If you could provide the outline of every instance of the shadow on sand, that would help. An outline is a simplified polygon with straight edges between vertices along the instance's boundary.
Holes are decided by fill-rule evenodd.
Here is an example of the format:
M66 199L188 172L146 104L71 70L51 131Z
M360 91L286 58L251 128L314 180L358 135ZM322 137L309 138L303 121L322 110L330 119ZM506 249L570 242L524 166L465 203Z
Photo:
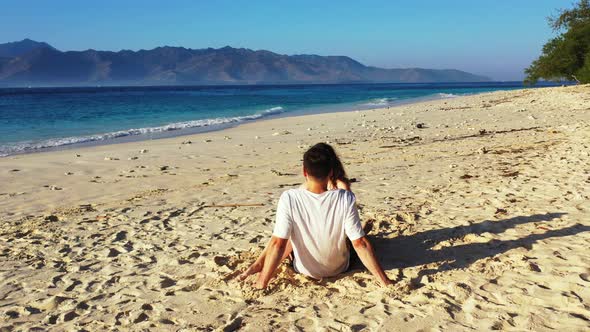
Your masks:
M531 234L519 239L511 240L493 240L483 243L471 243L445 247L436 250L431 248L444 241L461 238L469 234L478 235L485 233L491 233L498 234L522 224L533 223L541 223L551 227L550 221L559 218L566 213L555 213L539 214L528 216L522 216L501 220L494 221L486 220L479 223L463 226L425 231L407 236L402 235L391 238L392 232L381 232L369 237L380 259L384 269L405 268L434 263L439 263L436 269L423 269L415 280L419 280L422 276L448 270L467 268L473 263L483 258L490 257L503 253L515 248L524 247L529 249L538 241L550 238L574 235L583 232L590 231L590 227L578 224L560 229L550 230L540 234ZM352 269L362 269L362 265L358 259L353 262Z

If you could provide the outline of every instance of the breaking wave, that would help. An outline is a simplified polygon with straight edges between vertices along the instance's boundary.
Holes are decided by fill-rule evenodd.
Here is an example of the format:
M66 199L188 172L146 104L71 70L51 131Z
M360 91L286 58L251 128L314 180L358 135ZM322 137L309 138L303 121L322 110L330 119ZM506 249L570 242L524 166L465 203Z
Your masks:
M27 141L15 143L9 143L5 145L0 145L0 157L43 149L90 142L103 141L117 138L149 134L154 134L179 130L193 128L205 127L236 123L255 120L268 116L278 114L284 111L283 107L277 106L251 115L232 117L224 117L172 123L161 126L129 129L99 134L50 139L41 141Z
M373 106L378 107L387 106L398 99L399 98L392 97L388 98L382 98L374 99L362 105L369 106Z
M436 95L441 98L451 98L460 97L461 95L449 93L437 93Z

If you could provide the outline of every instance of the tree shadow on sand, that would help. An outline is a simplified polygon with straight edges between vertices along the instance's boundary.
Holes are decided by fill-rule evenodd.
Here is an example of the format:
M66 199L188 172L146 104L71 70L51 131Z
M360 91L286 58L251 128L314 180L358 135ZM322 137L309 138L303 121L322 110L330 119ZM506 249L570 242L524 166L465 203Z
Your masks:
M382 232L375 235L369 236L385 270L400 268L406 268L434 263L438 263L436 269L425 269L419 272L417 280L424 276L447 270L467 268L474 262L487 257L492 257L516 248L523 247L529 249L537 242L544 239L574 235L583 232L590 231L590 226L578 224L572 226L554 230L549 230L540 234L531 234L519 239L509 240L493 240L483 243L470 243L453 246L446 246L439 249L433 249L438 243L455 239L460 239L469 234L476 235L487 233L498 234L522 224L533 223L541 223L546 226L551 226L550 221L561 217L566 213L549 213L527 216L522 216L501 220L493 221L487 220L474 224L449 228L430 230L410 235L400 235L396 237L390 237L395 232ZM353 261L353 269L362 268L359 261Z

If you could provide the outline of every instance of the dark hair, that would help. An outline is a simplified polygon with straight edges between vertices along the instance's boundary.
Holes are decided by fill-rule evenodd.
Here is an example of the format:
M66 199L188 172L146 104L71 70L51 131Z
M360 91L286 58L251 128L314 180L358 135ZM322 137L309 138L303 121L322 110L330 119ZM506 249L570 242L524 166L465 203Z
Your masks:
M303 160L304 168L309 175L318 179L322 180L326 178L329 174L332 169L332 158L321 145L322 143L314 145L305 152Z
M304 167L309 174L319 179L324 179L331 173L330 180L335 187L338 180L342 181L349 185L350 183L346 175L343 165L333 147L325 143L318 143L309 149L304 155Z

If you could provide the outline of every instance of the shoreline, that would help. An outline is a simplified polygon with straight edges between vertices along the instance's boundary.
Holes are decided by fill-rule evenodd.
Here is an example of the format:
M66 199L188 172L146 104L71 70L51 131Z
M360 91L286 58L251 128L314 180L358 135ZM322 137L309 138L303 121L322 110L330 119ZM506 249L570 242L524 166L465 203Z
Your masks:
M255 121L220 131L169 138L0 157L0 279L0 329L106 330L115 326L122 330L156 329L161 330L292 330L350 330L351 326L369 330L588 330L590 289L590 189L588 175L590 137L590 85L494 92L357 112L326 113ZM256 291L250 283L231 278L248 266L265 247L271 235L277 203L283 191L301 184L301 155L316 142L329 142L338 151L349 177L357 179L352 186L359 205L361 220L373 223L368 236L387 275L396 285L383 289L362 266L353 264L350 271L318 282L301 276L284 263L266 291Z
M260 121L320 114L339 113L387 109L406 105L417 104L432 101L491 93L495 91L485 91L458 95L442 93L435 93L424 96L393 101L387 105L379 105L369 106L367 101L351 103L325 105L320 107L306 108L289 112L282 112L266 115L262 114L257 118L232 121L228 118L228 122L210 125L201 125L194 127L183 128L171 130L165 130L153 133L129 134L117 137L101 139L90 139L93 137L119 133L117 132L101 133L83 136L58 138L40 141L35 144L50 144L47 142L58 140L68 140L88 138L88 141L65 143L55 146L48 146L15 152L4 155L0 155L0 159L14 156L56 151L71 150L98 146L157 140L202 134L221 131ZM163 128L176 123L169 123L163 126L121 130L122 133L127 131L158 128ZM508 88L504 90L494 90L497 91L508 91L523 90L528 88ZM22 144L26 142L11 142L7 145ZM541 86L534 88L539 89L548 87Z

